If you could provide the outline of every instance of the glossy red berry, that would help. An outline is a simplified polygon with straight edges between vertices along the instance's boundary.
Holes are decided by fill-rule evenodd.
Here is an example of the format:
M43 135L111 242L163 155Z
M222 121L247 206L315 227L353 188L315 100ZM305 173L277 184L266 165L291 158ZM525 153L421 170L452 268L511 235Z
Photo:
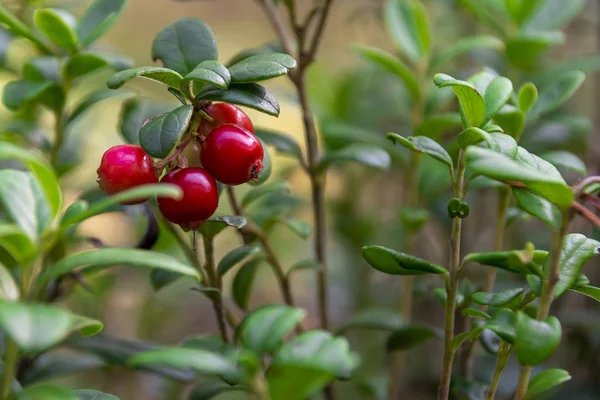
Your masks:
M108 194L112 195L140 185L147 184L157 183L158 179L153 168L153 160L140 146L132 145L117 145L107 150L102 157L100 165L97 171L98 177L97 181L101 189ZM138 204L147 200L147 198L125 203L128 204Z
M254 128L251 120L240 108L235 105L227 103L213 103L204 110L215 120L212 123L204 122L200 129L200 134L207 136L213 129L226 124L231 124L240 126L254 135Z
M227 124L213 130L205 139L201 148L201 158L204 168L213 175L215 179L225 184L232 185L237 185L242 184L257 178L258 174L263 168L262 162L264 153L261 143L253 134L241 127L235 125Z
M175 170L164 176L161 180L162 183L168 183L180 186L183 192L183 197L178 200L167 198L158 198L158 202L159 208L163 215L170 221L180 225L186 230L193 229L197 229L202 223L213 215L218 206L219 195L216 183L214 179L205 169L196 167Z

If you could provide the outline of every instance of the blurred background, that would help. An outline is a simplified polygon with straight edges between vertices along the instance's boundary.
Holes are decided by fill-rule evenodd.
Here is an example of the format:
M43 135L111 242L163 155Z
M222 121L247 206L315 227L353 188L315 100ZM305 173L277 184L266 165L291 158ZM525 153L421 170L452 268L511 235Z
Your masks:
M383 142L388 131L411 135L410 107L404 87L392 75L361 60L351 48L360 43L396 52L382 21L382 0L337 0L333 7L317 62L309 72L310 97L318 118L323 148L341 147L348 137L367 137ZM401 293L401 279L376 273L365 264L359 251L362 245L379 244L402 250L406 231L401 221L408 153L384 144L392 156L393 166L385 173L355 165L333 170L328 177L327 190L332 326L340 326L358 311L370 306L395 306ZM104 321L104 333L120 339L134 339L163 344L176 344L189 335L217 333L213 311L207 299L191 289L192 283L183 279L154 292L146 272L116 268L91 280L93 294L77 286L67 301L72 311ZM252 0L206 0L202 1L130 0L124 14L99 46L105 50L130 56L136 65L153 65L149 52L155 34L166 25L183 17L197 17L208 23L215 32L223 63L243 49L258 47L274 40L274 35L259 6ZM587 160L588 174L600 173L600 144L599 135L600 77L593 73L600 63L592 57L587 81L565 108L525 130L522 145L535 153L565 148ZM561 350L552 358L575 378L547 398L600 399L600 313L597 304L569 294L556 303L554 312L560 315L565 329ZM122 142L117 130L123 100L134 95L176 102L160 85L138 80L129 84L121 96L103 102L83 118L70 136L74 168L68 169L61 182L71 200L95 188L95 171L106 148ZM187 387L152 374L105 366L90 356L78 364L81 372L66 381L73 387L91 386L118 395L122 399L178 399ZM418 178L422 204L432 215L431 222L418 235L416 255L438 263L446 263L449 223L445 209L450 194L447 170L425 159ZM384 333L352 331L347 334L355 349L364 361L354 381L339 384L340 399L378 399L387 361ZM552 48L534 72L542 72L556 63L598 54L600 43L600 1L588 0L583 11L565 26L566 42ZM492 32L456 0L425 0L435 37L434 47L440 49L466 35ZM108 246L134 246L146 228L141 209L130 206L125 214L117 212L92 218L81 227L80 236L98 238ZM409 351L404 387L407 400L434 398L442 342L430 342ZM473 212L466 222L464 252L487 251L493 246L497 194L493 189L473 190L468 199ZM279 119L247 110L256 126L287 132L304 146L300 112L292 86L283 77L267 84L282 104ZM461 58L442 71L463 79L488 66L520 83L527 81L533 71L511 67L501 54L483 50ZM274 176L290 180L296 218L312 224L309 182L294 160L273 154ZM442 286L442 281L417 279L413 314L416 321L441 326L443 310L430 289ZM528 239L539 248L548 248L548 230L538 221L527 218L509 226L507 248L522 248ZM287 266L311 254L311 240L302 240L284 228L276 228L271 236L277 252ZM298 303L309 311L307 326L317 326L313 272L298 272L292 283ZM0 50L5 65L0 74L0 87L12 79L30 50L25 42L16 40ZM260 270L251 299L251 306L281 301L275 280L267 267ZM481 351L475 375L480 382L489 382L496 358ZM217 238L217 259L242 243L233 229ZM66 8L78 15L87 7L86 0L30 1L36 3ZM513 392L519 368L511 363L505 374L498 394L506 396ZM173 238L163 229L154 250L178 254ZM111 72L100 72L82 86L76 97L104 84ZM516 277L500 274L497 290L520 283ZM597 262L591 261L586 270L593 284L600 281ZM480 399L481 388L467 388L457 398ZM468 272L473 283L482 281L485 270L474 267ZM585 222L577 220L572 230L592 234ZM456 106L448 96L439 109L455 111ZM0 122L12 118L7 110L0 109ZM17 1L2 0L2 4L17 10ZM223 201L218 214L228 214L228 201ZM301 9L309 7L311 0L296 0ZM444 136L450 144L456 132L449 130ZM565 172L570 184L581 176ZM3 132L2 139L13 140L8 132ZM71 251L83 250L88 245L82 244ZM266 201L256 207L270 207Z

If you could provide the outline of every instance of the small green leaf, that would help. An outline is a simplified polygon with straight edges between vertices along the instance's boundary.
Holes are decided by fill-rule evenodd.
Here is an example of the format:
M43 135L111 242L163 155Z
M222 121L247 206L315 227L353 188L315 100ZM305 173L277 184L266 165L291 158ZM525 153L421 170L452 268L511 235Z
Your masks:
M483 127L494 117L509 100L513 92L513 86L511 81L504 77L497 77L488 86L484 96L485 104L485 116L480 126Z
M127 2L126 0L95 0L85 12L78 24L77 28L77 32L80 39L82 47L86 47L91 44L109 30L116 21L124 9Z
M509 309L504 308L498 310L492 317L492 319L488 320L483 327L483 328L493 332L503 340L511 344L514 344L516 339L516 329L515 327L517 319L516 313Z
M252 288L252 285L258 269L263 261L262 259L255 259L245 263L239 270L232 283L232 296L235 302L242 310L247 311Z
M533 398L539 394L565 382L570 380L572 378L567 371L560 369L549 369L537 374L529 383L525 399L526 400Z
M196 101L202 100L219 101L248 107L273 116L278 116L280 111L279 105L275 97L262 86L255 83L246 83L244 84L231 84L227 90L224 90L212 85L208 85L200 91L196 97Z
M10 82L4 86L2 101L7 108L11 110L16 111L26 105L33 104L41 104L45 106L49 109L55 112L60 112L64 106L65 100L65 95L63 89L57 84L51 81L41 82L35 82L22 80Z
M363 329L389 331L395 331L401 329L406 323L405 318L396 310L388 308L369 308L358 313L342 326L336 330L336 334L341 334L350 329Z
M560 226L561 221L559 209L547 200L536 194L525 189L517 188L513 188L512 192L520 208L527 212L529 214L539 219L551 228L556 229Z
M27 265L34 260L37 253L37 250L32 241L17 225L9 224L0 224L0 248L2 248L18 263L22 265Z
M186 75L181 83L181 89L191 97L195 97L194 83L204 84L210 84L220 89L227 89L231 82L231 75L227 68L222 64L214 60L207 60L197 65L190 73Z
M135 97L124 102L120 117L120 133L127 143L139 145L139 132L142 125L146 120L171 110L172 106L166 104L162 104L147 100L141 99Z
M201 234L210 238L214 237L228 227L232 227L236 229L240 229L246 226L247 222L246 218L239 216L229 216L225 215L223 216L213 216L203 223L199 230L198 230Z
M420 98L420 90L418 81L414 74L414 72L399 59L393 55L383 50L374 47L366 46L358 46L353 48L363 57L387 71L399 77L415 101Z
M196 386L192 391L189 396L188 400L208 400L213 399L225 393L232 392L236 392L245 391L245 388L242 386L232 386L226 383L222 382L212 382L210 383L201 383Z
M282 192L289 193L290 189L288 182L284 181L278 181L258 187L254 188L247 192L245 196L242 198L241 203L242 208L245 208L261 198L270 194Z
M481 93L477 91L474 85L468 82L458 80L446 74L436 74L434 78L434 82L439 88L447 87L451 87L459 99L461 106L461 115L466 126L464 127L479 127L484 120L486 109L485 101Z
M518 104L521 111L526 115L530 111L537 101L538 97L538 92L537 88L534 84L529 82L523 85L520 89L518 93Z
M111 89L117 89L123 86L127 82L136 77L140 77L159 82L174 88L179 89L182 83L183 77L178 73L170 69L157 67L139 67L137 68L129 69L118 72L107 81L107 87Z
M445 288L438 288L434 289L434 295L441 305L445 307L447 302L447 293ZM456 308L460 307L464 302L465 301L465 297L462 293L457 293L456 296Z
M430 71L434 70L445 63L450 61L456 57L469 52L485 49L500 51L504 50L504 42L500 39L492 36L480 35L482 36L477 36L462 38L454 43L444 47L440 52L433 57L430 67Z
M72 53L77 52L78 43L78 39L74 29L76 22L75 17L66 11L46 8L36 10L34 14L34 22L37 29L42 33L54 44Z
M427 209L410 207L402 207L399 211L399 216L403 226L408 232L412 232L414 233L420 231L428 223L431 218L431 214Z
M289 277L291 273L298 271L305 270L316 270L320 268L321 268L321 264L317 261L313 259L304 259L306 260L301 260L295 263L288 269L287 274Z
M503 307L513 303L517 298L521 299L523 291L521 287L516 289L511 289L496 293L476 292L478 293L473 294L472 299L475 302L481 305L487 305L495 307Z
M530 31L528 32L523 32L511 37L506 40L506 48L505 53L511 64L521 69L530 70L534 68L537 63L539 56L554 46L564 43L565 39L565 35L560 31Z
M80 400L120 400L117 397L109 394L103 393L99 391L91 389L80 389L73 392L75 393Z
M239 263L248 257L257 253L260 252L260 248L256 246L250 245L245 245L247 246L242 246L231 251L222 258L217 267L217 274L222 277L232 268Z
M569 289L574 291L585 295L599 302L600 302L600 288L585 284L586 285L577 285Z
M387 169L391 162L390 154L378 147L359 145L349 145L340 150L332 152L329 152L322 157L317 167L318 173L323 173L332 165L344 162L355 162L374 168L383 169Z
M114 56L110 56L95 52L86 52L82 53L79 53L69 58L64 65L62 72L65 79L70 82L106 67L109 67L117 71L125 70L132 67L132 63L130 59L119 58Z
M252 351L260 357L265 353L271 353L279 347L284 337L305 317L306 313L304 310L283 305L277 304L273 304L258 308L247 315L237 328L236 333L236 341L242 343L244 347Z
M110 99L125 94L122 92L115 92L111 90L101 89L102 90L95 91L84 97L81 101L71 113L69 116L67 123L69 125L73 124L93 106L98 103L104 100Z
M474 318L480 318L486 320L492 319L491 318L491 316L485 312L479 309L473 308L466 308L462 310L462 315Z
M468 128L460 133L457 139L457 142L460 148L464 149L472 145L476 145L482 142L487 142L491 144L493 140L491 135L487 132L482 129L475 127Z
M583 83L585 79L585 74L580 71L569 71L553 78L551 82L540 90L538 99L528 116L528 120L533 120L558 108L571 98Z
M229 67L232 82L241 83L257 82L281 76L286 74L291 70L296 68L296 62L292 57L287 54L277 53L268 53L266 54L259 54L250 56Z
M524 251L518 250L511 251L492 252L480 253L471 253L464 257L464 262L474 262L484 266L488 266L502 269L511 272L526 275L533 273L540 275L539 266L544 264L548 256L548 251L536 250L528 258Z
M396 275L417 275L429 273L436 274L445 274L448 272L442 267L425 260L402 253L380 246L365 246L362 250L363 256L368 263L374 268L384 273Z
M20 20L7 9L2 5L0 3L0 24L4 25L9 28L10 32L18 36L23 37L28 39L32 42L44 53L50 54L52 52L44 42L31 31L29 27Z
M16 400L79 400L78 396L65 387L48 384L40 384L26 388L17 395Z
M234 363L220 354L202 349L177 347L179 348L168 348L146 351L136 354L129 359L128 364L134 367L159 366L166 366L179 369L191 369L201 374L217 374L222 375L235 373L236 371Z
M312 230L310 225L303 221L291 218L278 218L277 221L282 223L286 226L293 232L301 238L306 239L310 237Z
M100 269L108 268L118 265L128 265L138 267L155 268L178 273L185 276L189 276L199 280L200 276L198 272L194 267L180 261L171 256L164 254L145 250L118 248L104 248L74 254L64 258L48 267L39 277L37 285L41 286L52 280L60 277L79 268L85 269L92 267L96 271Z
M584 162L578 157L572 153L567 151L553 151L541 155L541 158L549 162L558 168L563 168L572 170L583 175L587 174L587 169Z
M140 144L151 157L164 158L168 156L175 147L181 138L186 132L190 123L194 110L192 105L181 106L170 112L158 116L149 122L140 129L139 136Z
M98 321L71 314L59 307L35 303L23 303L0 300L0 326L4 331L19 347L25 353L31 354L44 351L62 341L72 332L78 330L85 336L93 335L102 330L103 325Z
M506 104L494 117L494 122L498 124L504 131L508 135L515 138L519 138L523 131L525 124L525 114L518 108L510 104Z
M454 337L451 342L451 348L455 351L468 339L472 340L476 340L483 331L484 329L481 327L477 327L470 331L460 333L455 336Z
M516 329L517 339L515 348L518 361L523 365L534 366L538 365L545 361L555 350L560 343L562 330L560 323L557 318L552 316L543 321L536 320L530 317L523 312L519 312L517 316Z
M191 72L196 66L204 61L211 60L217 60L218 56L217 44L212 31L208 25L199 19L189 18L184 18L169 25L162 30L155 38L152 46L152 58L156 60L160 59L163 63L165 67L176 71L184 76Z
M387 136L393 143L398 142L403 146L413 151L420 153L424 153L445 164L451 169L453 164L451 157L441 145L434 140L424 136L414 136L406 138L394 133L388 133Z
M0 300L13 301L17 301L19 298L19 288L9 270L0 262Z
M441 338L442 336L441 332L437 329L429 326L412 324L403 326L402 328L391 333L386 342L386 350L389 352L408 349L416 346L434 338Z
M459 113L439 113L427 119L420 125L416 128L415 133L416 136L426 136L436 140L443 134L458 129L462 127L461 117Z
M430 35L426 12L423 5L419 1L411 0L387 0L384 12L384 17L387 29L393 38L398 49L413 61L417 61L426 55L430 49Z
M574 233L565 236L563 248L560 258L559 282L555 285L554 297L559 297L576 284L578 278L585 263L600 252L600 242L590 239L583 235ZM548 261L545 266L545 271L548 272L550 264Z

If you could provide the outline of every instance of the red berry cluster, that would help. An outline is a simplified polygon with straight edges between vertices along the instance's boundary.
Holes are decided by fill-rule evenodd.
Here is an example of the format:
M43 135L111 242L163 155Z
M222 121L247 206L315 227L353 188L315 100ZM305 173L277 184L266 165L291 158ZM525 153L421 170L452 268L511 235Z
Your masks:
M159 181L176 185L182 189L183 195L182 199L158 198L159 211L170 221L180 225L185 229L196 229L215 212L218 206L219 196L216 181L229 185L238 185L256 179L261 170L264 153L261 143L254 135L253 125L249 117L237 106L225 103L213 103L203 110L211 120L203 120L196 132L192 132L192 138L184 148L177 147L179 162L177 166L172 167L167 163L167 172ZM162 172L164 165L155 161L138 145L118 145L107 150L104 154L97 172L100 189L111 195L140 185L158 182L158 177ZM140 204L148 199L141 199L127 204Z

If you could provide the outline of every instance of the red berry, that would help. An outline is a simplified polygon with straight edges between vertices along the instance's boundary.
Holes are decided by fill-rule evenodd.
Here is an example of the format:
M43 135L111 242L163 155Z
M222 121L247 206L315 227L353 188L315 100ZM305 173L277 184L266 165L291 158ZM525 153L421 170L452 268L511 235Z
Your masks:
M253 134L241 127L235 125L227 124L213 130L205 139L201 148L201 158L204 168L212 174L216 180L229 185L237 185L242 184L257 178L258 174L263 168L262 162L264 153L261 143Z
M196 167L175 170L162 177L161 182L174 184L182 188L183 196L180 200L176 200L168 198L158 198L158 206L163 215L170 221L180 225L186 230L193 229L197 229L202 223L213 215L218 206L219 197L217 185L214 179L205 169Z
M206 112L214 119L213 123L204 122L200 129L200 134L205 136L209 134L211 130L225 124L232 124L240 126L254 135L254 128L251 120L240 108L235 105L227 103L214 103L206 108Z
M98 177L97 181L101 189L108 194L112 195L140 185L147 184L157 183L158 179L153 168L153 160L140 146L132 145L117 145L107 150L102 157L100 166L97 170ZM147 198L129 202L123 204L138 204L147 200Z

